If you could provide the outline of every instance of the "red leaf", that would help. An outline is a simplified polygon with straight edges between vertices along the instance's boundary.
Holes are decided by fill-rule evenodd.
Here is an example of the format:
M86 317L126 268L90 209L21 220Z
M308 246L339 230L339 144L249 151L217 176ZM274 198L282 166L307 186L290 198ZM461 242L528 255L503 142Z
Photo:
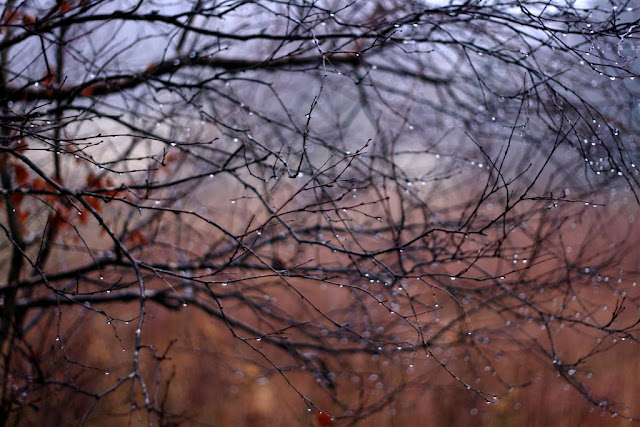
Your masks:
M20 16L18 12L12 9L6 9L2 17L2 21L5 25L9 25L17 22Z
M24 194L20 193L16 194L15 193L10 196L11 204L15 207L13 208L18 208L21 204L24 198Z
M94 93L94 89L93 85L91 85L84 87L80 92L80 93L82 96L89 97L93 95Z
M26 210L20 210L22 211L18 211L18 217L20 224L24 226L28 217L29 217L30 213L30 211Z
M131 232L130 239L131 243L135 244L144 245L148 243L148 241L144 235L138 230L135 230Z
M16 182L21 186L25 184L27 181L29 177L29 173L27 169L21 164L14 164L13 166L13 170L16 178Z
M101 199L94 197L89 196L85 199L90 206L94 208L97 212L101 212L102 208Z
M322 412L319 412L316 416L316 420L319 426L329 426L334 424L333 420L329 415Z
M36 18L33 16L27 13L24 13L22 17L23 23L28 27L32 25L36 22Z
M15 141L16 145L16 150L21 153L25 152L28 148L28 143L24 142L21 140L17 140Z
M56 214L51 221L51 227L55 230L59 230L62 226L66 224L64 220L62 219L60 215Z
M60 4L59 9L64 13L68 12L71 8L71 6L68 1L64 1Z
M39 177L34 179L31 185L31 189L35 191L55 191L55 188L43 179ZM46 195L45 197L48 201L53 202L57 200L57 196L53 195Z
M48 86L51 86L55 81L55 70L51 67L49 67L48 71L44 78L44 84Z
M33 181L32 186L33 190L40 191L50 189L50 185L43 179L41 178L37 178Z

